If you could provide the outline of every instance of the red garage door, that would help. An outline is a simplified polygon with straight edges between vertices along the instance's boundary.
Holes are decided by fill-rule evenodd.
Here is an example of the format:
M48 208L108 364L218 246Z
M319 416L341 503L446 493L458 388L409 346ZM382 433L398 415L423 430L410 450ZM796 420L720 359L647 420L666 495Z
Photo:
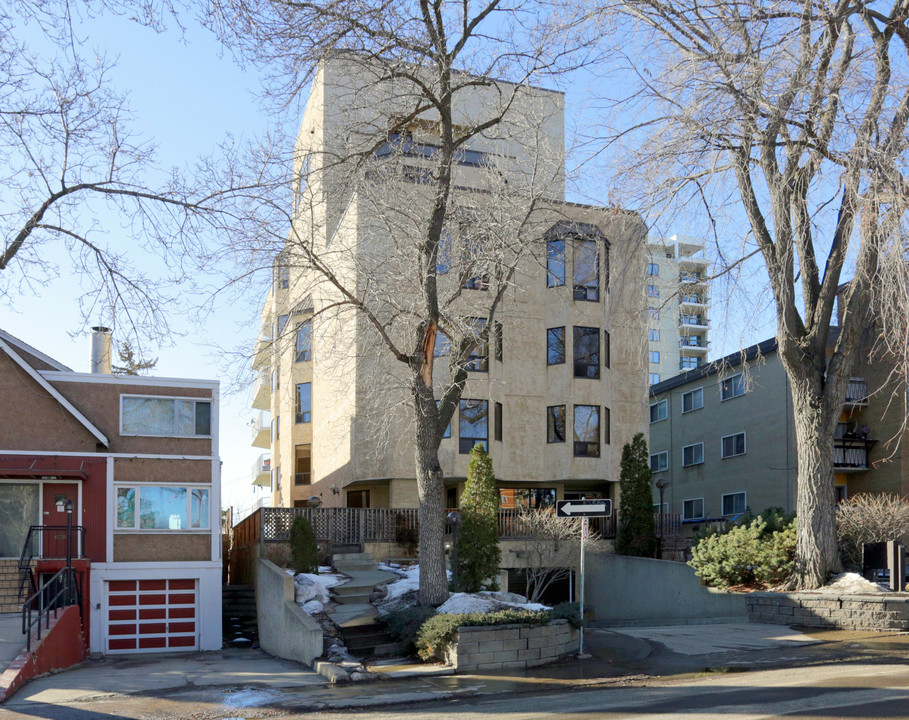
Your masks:
M189 650L198 649L197 581L193 579L157 579L153 580L119 580L106 582L108 615L106 626L106 647L108 652L136 652L156 650Z

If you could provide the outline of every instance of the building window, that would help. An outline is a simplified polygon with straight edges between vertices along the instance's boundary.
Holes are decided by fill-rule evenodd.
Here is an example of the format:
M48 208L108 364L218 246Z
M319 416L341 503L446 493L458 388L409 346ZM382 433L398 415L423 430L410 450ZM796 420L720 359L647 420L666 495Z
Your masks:
M307 361L312 361L312 351L311 342L312 340L311 321L308 320L297 325L296 332L296 362Z
M599 301L599 258L597 241L591 240L577 240L574 245L574 261L573 296L575 300L588 301Z
M547 443L563 443L566 439L566 405L547 406Z
M669 406L668 399L663 399L649 406L650 412L650 423L654 423L668 419L669 411L668 413Z
M129 435L175 437L211 437L211 400L206 400L122 395L121 402L120 435Z
M648 309L649 318L652 320L660 320L660 313L659 308L653 306L649 306Z
M746 492L742 491L736 493L722 494L722 513L724 516L744 513L746 510Z
M611 442L611 413L609 407L604 407L603 410L604 444L609 445Z
M488 400L470 400L460 399L459 428L459 453L468 454L473 447L478 443L488 450Z
M655 263L649 263L647 269L647 276L659 276L659 265Z
M295 445L294 485L307 485L311 484L311 445L307 444L303 445Z
M275 480L276 490L280 492L281 486L281 468L276 466L275 471Z
M444 440L451 437L451 424L450 419L442 436ZM439 402L437 399L436 402L437 410L439 406Z
M682 394L682 414L700 409L704 407L704 401L703 388L699 388Z
M604 362L604 368L610 368L611 358L611 339L609 331L604 331L604 344L603 348Z
M500 442L503 440L503 408L502 403L496 402L494 404L494 440Z
M451 348L451 343L449 338L445 334L440 331L437 331L435 339L434 353L434 357L450 356Z
M745 454L746 450L746 439L745 432L741 432L733 435L726 436L721 439L721 458L727 458Z
M649 351L649 362L653 364L660 364L660 351Z
M722 380L721 389L721 400L723 401L737 397L745 394L745 378L744 374L738 374Z
M295 412L295 423L311 423L311 407L312 403L311 392L311 383L300 383L296 385Z
M564 240L552 240L547 243L547 287L552 287L563 286L565 283L565 244Z
M210 492L208 488L193 488L182 486L161 486L142 483L135 486L116 488L116 529L137 530L189 530L210 528Z
M659 298L659 290L658 286L654 285L647 285L647 296L653 298Z
M661 375L658 373L649 373L649 384L652 385L658 384L661 380Z
M282 336L286 327L290 315L282 315L278 317L276 325L276 333L275 338L278 339Z
M704 442L694 444L683 447L683 454L682 463L683 467L693 466L704 462Z
M599 332L598 328L574 326L573 331L573 348L574 376L593 379L598 379L600 375L599 348Z
M668 470L669 466L669 451L661 451L661 452L650 455L650 470L653 472L660 472Z
M505 509L534 509L555 506L557 494L555 488L503 488L499 488L499 507Z
M657 329L649 329L649 340L652 342L660 342L660 331Z
M493 329L494 331L494 357L497 362L503 362L503 331L502 324L495 320Z
M683 521L691 521L704 519L704 502L703 498L692 499L684 500L682 506L682 517Z
M563 364L565 361L565 327L559 327L557 328L551 328L547 330L547 365Z
M574 405L574 455L581 457L600 457L600 431L599 427L600 415L599 407L588 405Z
M437 248L436 258L436 270L438 275L443 275L449 272L451 264L450 256L451 246L451 234L449 228L443 228L441 232L439 244Z
M280 436L280 416L276 416L272 421L272 442L276 442Z
M470 353L465 364L465 369L469 372L488 372L488 339L478 339L476 345ZM471 318L469 322L475 338L479 338L485 328L486 320L482 318Z

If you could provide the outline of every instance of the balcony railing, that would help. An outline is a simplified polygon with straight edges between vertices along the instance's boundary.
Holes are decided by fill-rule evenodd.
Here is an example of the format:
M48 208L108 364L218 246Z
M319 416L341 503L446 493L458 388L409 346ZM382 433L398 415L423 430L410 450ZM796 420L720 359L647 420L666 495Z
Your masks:
M256 460L253 465L253 485L270 486L270 474L271 468L270 457L270 453L262 453Z
M690 295L680 295L678 301L680 305L684 304L697 305L704 305L705 303L704 298L698 295Z
M835 432L833 447L834 468L841 472L865 470L869 468L868 456L871 449L878 441L870 437L870 428L866 425L858 425L854 423L838 423Z
M259 373L254 385L253 390L252 407L258 410L269 410L271 401L271 381L269 372L263 368Z
M702 338L695 336L685 337L680 338L680 348L700 348L707 349L709 345L709 342L702 339Z
M679 283L698 283L703 281L703 277L701 273L697 272L684 272L679 274Z
M679 326L686 326L707 327L707 319L701 315L681 314L679 320Z
M251 433L252 437L251 444L255 447L270 448L271 435L270 420L267 419L267 413L261 411L253 420L251 426Z
M700 358L694 357L682 357L679 364L679 370L686 370L694 369L705 363L702 362Z

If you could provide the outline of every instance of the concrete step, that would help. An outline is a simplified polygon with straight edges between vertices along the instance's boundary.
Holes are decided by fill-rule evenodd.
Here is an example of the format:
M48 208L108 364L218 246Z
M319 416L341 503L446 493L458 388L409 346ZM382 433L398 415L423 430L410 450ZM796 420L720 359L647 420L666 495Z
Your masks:
M358 626L363 625L370 625L375 623L375 619L378 615L376 608L370 604L352 604L350 605L340 605L335 607L332 611L331 615L334 622L341 628Z
M369 594L350 594L346 595L341 595L335 596L334 600L341 605L352 605L369 604Z
M374 561L374 557L372 553L360 552L351 552L349 553L334 553L332 556L333 560L348 560L352 559L356 560L361 559L366 559Z

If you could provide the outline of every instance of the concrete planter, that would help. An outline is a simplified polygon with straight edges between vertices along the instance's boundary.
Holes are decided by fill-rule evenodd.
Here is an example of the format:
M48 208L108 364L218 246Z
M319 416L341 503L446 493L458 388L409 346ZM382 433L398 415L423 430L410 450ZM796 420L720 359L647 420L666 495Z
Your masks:
M512 624L496 626L460 627L446 653L444 660L458 672L526 667L549 663L577 652L579 645L579 631L563 619L557 619L544 626L534 626L522 624Z
M909 630L909 593L887 593L862 595L854 594L839 595L826 593L806 592L780 593L763 592L750 594L745 599L749 621L772 623L800 627L873 631Z

